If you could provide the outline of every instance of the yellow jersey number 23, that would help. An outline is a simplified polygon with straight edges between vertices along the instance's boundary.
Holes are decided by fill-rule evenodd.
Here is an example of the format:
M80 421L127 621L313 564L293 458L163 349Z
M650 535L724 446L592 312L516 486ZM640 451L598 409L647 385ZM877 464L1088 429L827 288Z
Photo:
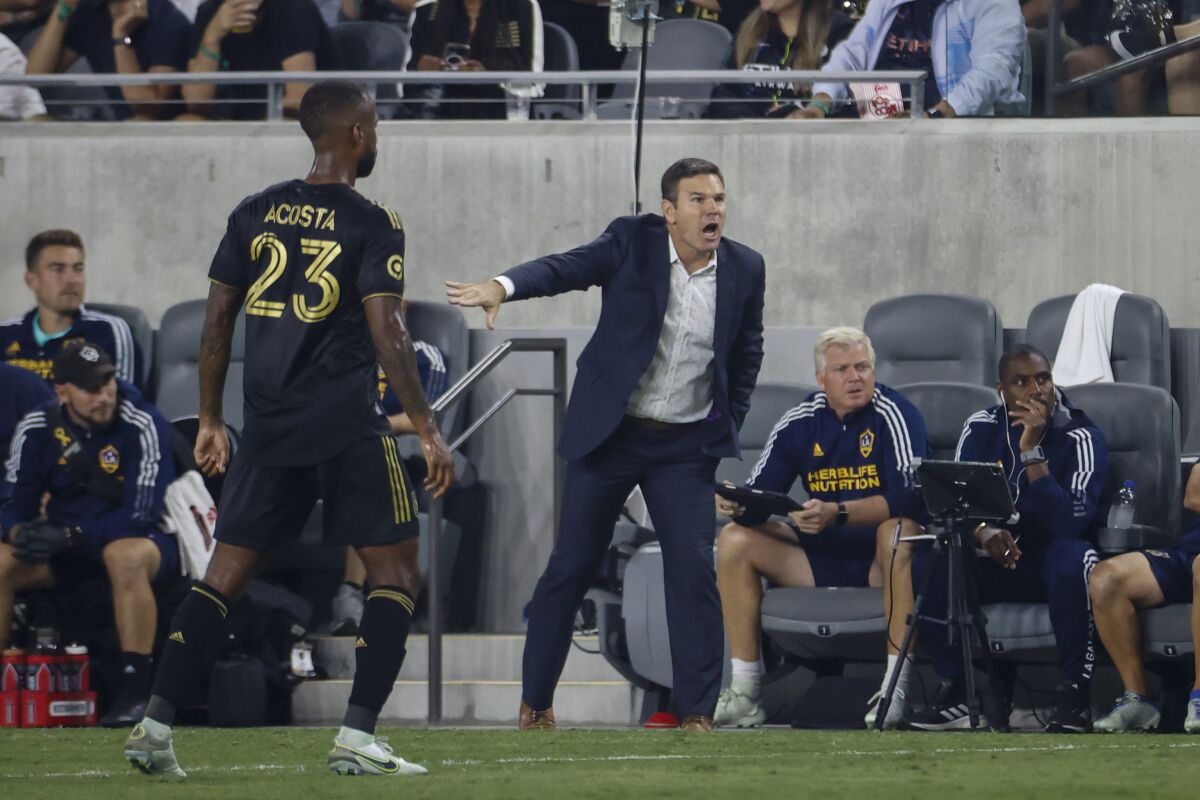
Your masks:
M341 252L341 245L333 240L300 239L300 252L314 258L305 270L305 279L321 289L321 296L318 302L311 304L303 292L292 295L292 308L296 317L306 323L320 322L331 314L338 304L340 297L340 286L335 276L327 271ZM251 259L257 263L266 254L266 268L248 289L245 305L246 314L277 318L282 318L288 303L263 299L268 289L284 275L288 262L288 251L273 233L262 233L252 240L250 250Z

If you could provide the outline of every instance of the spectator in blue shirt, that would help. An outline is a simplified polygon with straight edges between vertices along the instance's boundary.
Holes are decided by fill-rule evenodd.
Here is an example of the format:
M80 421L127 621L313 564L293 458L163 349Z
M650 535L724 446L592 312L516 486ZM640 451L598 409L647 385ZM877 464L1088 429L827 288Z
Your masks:
M26 74L51 74L65 72L82 56L86 58L93 72L128 75L181 72L186 68L189 24L187 18L168 0L59 0L28 57ZM165 115L170 109L166 102L179 96L177 85L160 85L107 87L106 91L114 104L114 112L118 118L156 119Z
M56 399L25 416L17 426L9 452L5 477L10 493L0 512L0 629L7 637L15 592L29 589L71 585L99 572L108 574L122 658L122 679L115 703L101 724L124 725L143 716L152 676L151 657L157 626L156 605L152 585L180 579L180 564L176 541L159 530L166 488L174 477L170 427L159 411L142 398L136 387L117 379L115 365L99 345L79 341L63 348L54 361Z
M83 305L86 285L84 246L79 235L70 230L48 230L35 235L26 248L26 284L36 296L36 307L21 317L0 322L0 360L30 370L49 382L54 358L62 347L69 342L85 340L98 344L114 355L118 378L134 384L140 380L143 356L127 322L116 316L90 310Z
M810 500L780 521L717 497L717 511L734 519L720 531L716 571L732 661L732 682L719 698L714 722L720 725L747 727L762 724L759 654L762 579L784 586L883 586L885 613L889 619L888 668L883 684L900 668L900 683L885 724L892 728L904 714L909 661L898 666L898 649L913 602L909 572L911 544L896 544L897 536L919 534L920 502L910 489L909 473L914 459L928 456L926 427L918 410L897 391L875 382L873 348L867 335L856 328L834 328L821 334L813 351L819 391L783 416L776 425L752 473L749 486L786 494L799 477ZM865 724L873 727L881 694L877 693L870 703Z
M1091 729L1089 691L1095 658L1087 579L1098 557L1089 540L1095 528L1109 461L1104 434L1054 386L1049 359L1038 348L1022 343L1003 354L998 365L1000 404L968 417L957 448L956 461L1000 463L1008 477L1016 513L1004 528L980 524L973 532L975 541L992 558L977 564L976 586L980 603L1012 602L1047 603L1060 657L1060 678L1054 710L1046 727L1047 732L1083 732ZM928 709L908 721L911 727L928 731L969 728L961 652L948 644L944 627L927 621L922 624L922 641L933 657L934 670L943 682ZM944 569L936 575L926 595L925 614L945 618L948 576ZM925 575L928 549L918 555L914 574Z

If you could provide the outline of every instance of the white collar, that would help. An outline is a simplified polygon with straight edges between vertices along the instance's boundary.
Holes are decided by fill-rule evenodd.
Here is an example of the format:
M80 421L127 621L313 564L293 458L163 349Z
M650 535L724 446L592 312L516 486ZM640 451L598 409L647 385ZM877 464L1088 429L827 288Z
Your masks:
M669 263L673 265L677 263L683 266L683 263L674 245L672 238L668 230ZM717 265L717 250L714 250L710 259L706 265L701 269L691 274L698 274L701 272Z

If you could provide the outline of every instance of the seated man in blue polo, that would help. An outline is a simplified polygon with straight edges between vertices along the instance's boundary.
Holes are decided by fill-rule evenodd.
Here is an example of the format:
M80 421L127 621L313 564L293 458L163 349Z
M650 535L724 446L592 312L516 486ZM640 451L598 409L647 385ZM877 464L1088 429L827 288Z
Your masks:
M70 586L96 574L108 574L122 661L122 677L115 702L101 724L120 727L142 718L153 675L151 662L157 622L153 585L180 579L180 561L175 539L160 532L165 490L174 477L170 427L159 411L143 399L135 386L116 379L113 361L100 346L84 342L65 345L54 360L55 399L21 419L11 443L5 476L9 495L0 510L0 632L8 636L15 593L26 589Z
M981 603L1012 602L1047 603L1060 658L1060 673L1055 706L1045 730L1049 732L1083 732L1091 729L1090 686L1095 656L1086 578L1099 557L1090 542L1098 521L1098 507L1107 472L1108 453L1104 435L1053 383L1050 360L1038 348L1022 343L1003 353L998 366L1000 405L981 410L967 419L957 448L956 461L1000 463L1008 477L1016 513L1004 528L981 525L973 531L974 538L991 559L977 562L975 573ZM922 624L921 640L933 657L933 667L942 682L930 707L907 721L913 729L940 730L967 728L969 723L960 650L948 644L945 627L927 622ZM947 575L944 569L934 578L923 610L934 617L945 617ZM929 549L918 552L913 573L921 581L927 567Z
M856 328L834 328L821 334L814 349L816 378L821 390L785 414L776 425L752 473L749 486L786 494L799 477L810 499L785 519L772 519L717 496L717 511L734 519L721 530L718 540L717 573L725 627L732 658L732 682L719 696L715 719L717 725L747 727L761 724L766 719L761 702L759 655L762 578L781 586L883 586L885 613L889 621L888 667L882 686L898 668L901 677L884 725L894 727L905 714L909 661L898 666L898 649L913 602L909 573L911 544L897 542L897 536L919 534L920 497L909 489L912 460L928 456L926 426L918 410L897 391L874 381L875 352L867 335ZM874 726L880 693L871 699L865 720L868 727Z
M143 357L127 322L116 316L89 310L83 305L86 286L84 246L78 234L68 230L49 230L36 234L27 245L25 282L35 296L36 307L21 317L0 323L0 360L33 371L49 383L54 358L65 343L84 340L97 344L114 356L117 379L132 383L138 383Z
M1149 696L1142 656L1142 633L1138 610L1178 603L1192 603L1191 629L1197 666L1195 682L1187 704L1185 727L1186 733L1200 733L1200 522L1196 523L1172 547L1128 553L1100 562L1091 573L1089 585L1097 631L1122 680L1124 691L1109 714L1096 721L1094 728L1097 732L1147 731L1156 729L1161 719L1160 710ZM1191 469L1184 497L1184 507L1200 514L1200 464Z
M365 610L364 586L367 575L365 566L353 548L347 548L343 581L332 600L331 634L335 636L356 636ZM413 344L421 385L428 401L432 403L447 390L448 382L445 360L440 350L428 342L414 339ZM380 367L378 371L378 389L381 407L388 419L391 432L396 437L409 436L417 432ZM404 457L404 466L415 487L422 485L427 469L423 456L418 453ZM406 318L410 300L403 300L402 313Z

